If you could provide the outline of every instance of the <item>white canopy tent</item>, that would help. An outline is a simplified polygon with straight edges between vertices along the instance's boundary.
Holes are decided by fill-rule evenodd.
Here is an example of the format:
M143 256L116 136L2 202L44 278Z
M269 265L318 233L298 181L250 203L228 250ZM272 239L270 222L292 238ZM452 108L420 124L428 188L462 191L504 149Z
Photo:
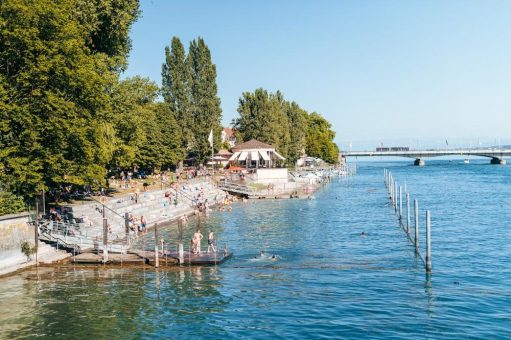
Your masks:
M286 160L283 156L276 152L275 148L271 145L260 142L256 140L250 140L250 141L243 143L232 148L233 154L229 159L229 162L238 163L244 162L246 168L260 168L258 167L270 168L275 165L275 162L279 160Z

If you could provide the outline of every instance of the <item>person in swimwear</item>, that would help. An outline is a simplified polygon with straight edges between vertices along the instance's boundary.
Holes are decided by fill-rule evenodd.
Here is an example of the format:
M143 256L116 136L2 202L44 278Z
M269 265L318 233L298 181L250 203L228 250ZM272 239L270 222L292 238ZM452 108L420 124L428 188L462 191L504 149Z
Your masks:
M214 253L215 252L217 251L214 244L214 234L210 229L208 236L208 247L207 252L209 253L211 249Z
M201 240L203 239L203 235L201 234L200 230L198 230L194 233L193 237L194 249L194 253L196 254L200 254L201 248Z

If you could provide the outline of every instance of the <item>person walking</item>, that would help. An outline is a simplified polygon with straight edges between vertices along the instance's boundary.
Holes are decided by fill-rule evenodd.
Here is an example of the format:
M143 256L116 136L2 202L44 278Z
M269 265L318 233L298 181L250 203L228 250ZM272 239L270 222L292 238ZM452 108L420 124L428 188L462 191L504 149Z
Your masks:
M210 253L210 249L211 250L216 253L217 250L216 249L214 243L215 243L214 238L214 234L212 230L210 230L208 236L208 247L207 252Z

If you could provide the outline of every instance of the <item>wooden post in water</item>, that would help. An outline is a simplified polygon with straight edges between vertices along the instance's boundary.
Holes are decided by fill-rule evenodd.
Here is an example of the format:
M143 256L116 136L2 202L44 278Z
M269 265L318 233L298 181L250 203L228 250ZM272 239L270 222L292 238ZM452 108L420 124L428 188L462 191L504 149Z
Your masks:
M407 225L406 230L408 237L410 233L410 195L407 191L406 196L406 205L407 221Z
M155 223L154 230L155 239L154 246L154 264L155 268L157 268L159 267L159 263L158 244L158 233L157 231L158 227L157 223Z
M106 263L108 260L108 223L106 218L103 218L103 263Z
M417 251L419 247L419 225L418 206L418 200L416 199L414 199L414 208L415 226L415 233L414 244Z
M430 212L428 209L426 212L426 272L430 273L431 271L431 233Z
M397 201L398 185L398 183L396 182L393 184L395 185L394 190L394 206L396 213L398 208Z
M402 220L402 188L403 187L399 186L399 219L401 223Z
M392 203L393 206L394 204L394 177L391 176L390 179L390 200Z
M130 229L129 222L129 213L127 212L126 211L124 215L125 225L126 243L128 246L130 242L129 233Z
M394 204L394 176L391 176L390 179L390 191L392 200L392 204Z
M393 205L396 211L397 204L396 206L397 196L397 181L394 180L392 186L393 184Z
M394 206L394 198L396 194L396 193L394 189L396 181L395 183L394 178L393 176L392 178L392 182L390 182L390 186L392 187L392 193L391 198L390 198L392 202L392 206Z

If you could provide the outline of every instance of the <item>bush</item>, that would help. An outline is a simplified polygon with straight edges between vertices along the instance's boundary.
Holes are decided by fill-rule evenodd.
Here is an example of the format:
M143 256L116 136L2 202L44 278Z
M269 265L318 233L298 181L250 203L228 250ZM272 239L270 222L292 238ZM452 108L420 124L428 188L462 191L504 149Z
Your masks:
M20 197L16 196L10 192L0 191L0 215L4 215L22 212L25 210L24 200Z
M33 246L27 241L23 241L21 244L21 250L23 254L27 257L27 262L30 261L31 255L35 253L36 252L36 248L35 245Z

